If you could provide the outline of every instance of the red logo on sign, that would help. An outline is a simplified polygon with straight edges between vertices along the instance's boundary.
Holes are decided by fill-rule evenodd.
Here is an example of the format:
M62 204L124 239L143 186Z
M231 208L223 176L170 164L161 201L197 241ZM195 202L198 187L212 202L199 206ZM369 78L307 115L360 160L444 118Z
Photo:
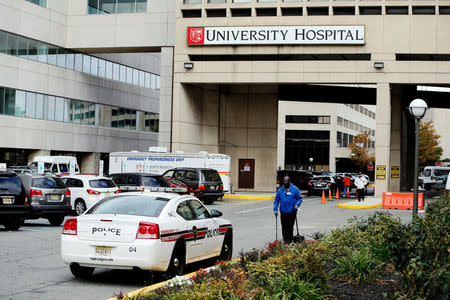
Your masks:
M204 27L189 27L188 30L187 44L190 45L203 45L204 43Z

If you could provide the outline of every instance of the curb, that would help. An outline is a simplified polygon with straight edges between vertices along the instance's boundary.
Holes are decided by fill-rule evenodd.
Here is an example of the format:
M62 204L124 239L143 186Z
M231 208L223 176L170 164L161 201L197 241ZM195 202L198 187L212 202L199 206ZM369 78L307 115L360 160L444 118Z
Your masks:
M371 205L352 205L348 203L354 203L354 201L349 201L351 202L347 202L339 204L338 205L339 208L354 209L367 209L381 207L382 205L382 203L379 203Z
M124 294L125 299L131 299L141 294L142 293L146 293L157 289L163 286L169 281L173 279L173 278L165 281L154 284L140 289L134 290ZM197 270L193 272L189 273L182 276L180 277L185 277L189 278L197 274ZM232 260L229 262L231 263L239 262L240 258L237 258ZM109 300L118 300L117 296L107 299ZM211 268L210 266L209 268L205 268L207 269Z
M240 199L255 200L253 199L260 200L268 200L275 199L275 196L246 196L236 195L226 194L222 197L224 198L231 199Z

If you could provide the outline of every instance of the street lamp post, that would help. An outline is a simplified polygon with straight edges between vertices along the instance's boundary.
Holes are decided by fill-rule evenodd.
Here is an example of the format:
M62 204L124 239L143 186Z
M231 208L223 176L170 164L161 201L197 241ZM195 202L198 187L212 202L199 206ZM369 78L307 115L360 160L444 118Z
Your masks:
M420 99L414 99L409 106L409 111L411 115L415 118L416 125L415 136L415 151L414 174L414 188L413 211L413 216L416 216L418 213L418 180L419 158L419 143L420 125L420 121L424 116L428 108L427 104L424 100Z
M309 158L309 162L310 162L312 166L310 167L313 167L313 171L315 171L315 166L313 164L314 159L315 158L311 157Z

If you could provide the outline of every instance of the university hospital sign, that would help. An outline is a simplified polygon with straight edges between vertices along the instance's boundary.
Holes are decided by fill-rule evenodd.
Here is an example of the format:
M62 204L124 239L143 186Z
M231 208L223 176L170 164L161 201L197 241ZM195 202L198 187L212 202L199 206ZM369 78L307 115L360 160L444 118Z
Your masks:
M365 44L365 31L363 26L291 26L247 27L188 27L187 36L187 44L190 45L361 45Z

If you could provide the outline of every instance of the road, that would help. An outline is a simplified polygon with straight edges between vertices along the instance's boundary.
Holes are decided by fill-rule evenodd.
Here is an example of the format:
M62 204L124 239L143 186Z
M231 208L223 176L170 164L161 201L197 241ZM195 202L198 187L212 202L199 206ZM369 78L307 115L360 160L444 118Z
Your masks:
M60 238L61 227L51 227L45 219L27 221L23 227L17 232L8 232L0 225L0 299L66 299L105 299L121 291L126 292L151 284L142 273L127 271L105 270L96 270L92 278L88 280L75 279L60 258ZM236 200L222 200L208 206L211 209L217 209L223 212L224 217L232 221L234 228L234 257L238 256L240 250L249 250L262 247L275 239L275 219L272 211L272 200ZM325 232L343 225L354 216L362 216L382 209L354 210L337 208L337 204L347 200L338 200L325 205L320 203L320 197L305 197L304 202L298 216L301 235L309 235L315 232ZM411 221L411 211L393 211L394 215L398 216L405 222ZM277 237L281 238L281 229L279 225Z

